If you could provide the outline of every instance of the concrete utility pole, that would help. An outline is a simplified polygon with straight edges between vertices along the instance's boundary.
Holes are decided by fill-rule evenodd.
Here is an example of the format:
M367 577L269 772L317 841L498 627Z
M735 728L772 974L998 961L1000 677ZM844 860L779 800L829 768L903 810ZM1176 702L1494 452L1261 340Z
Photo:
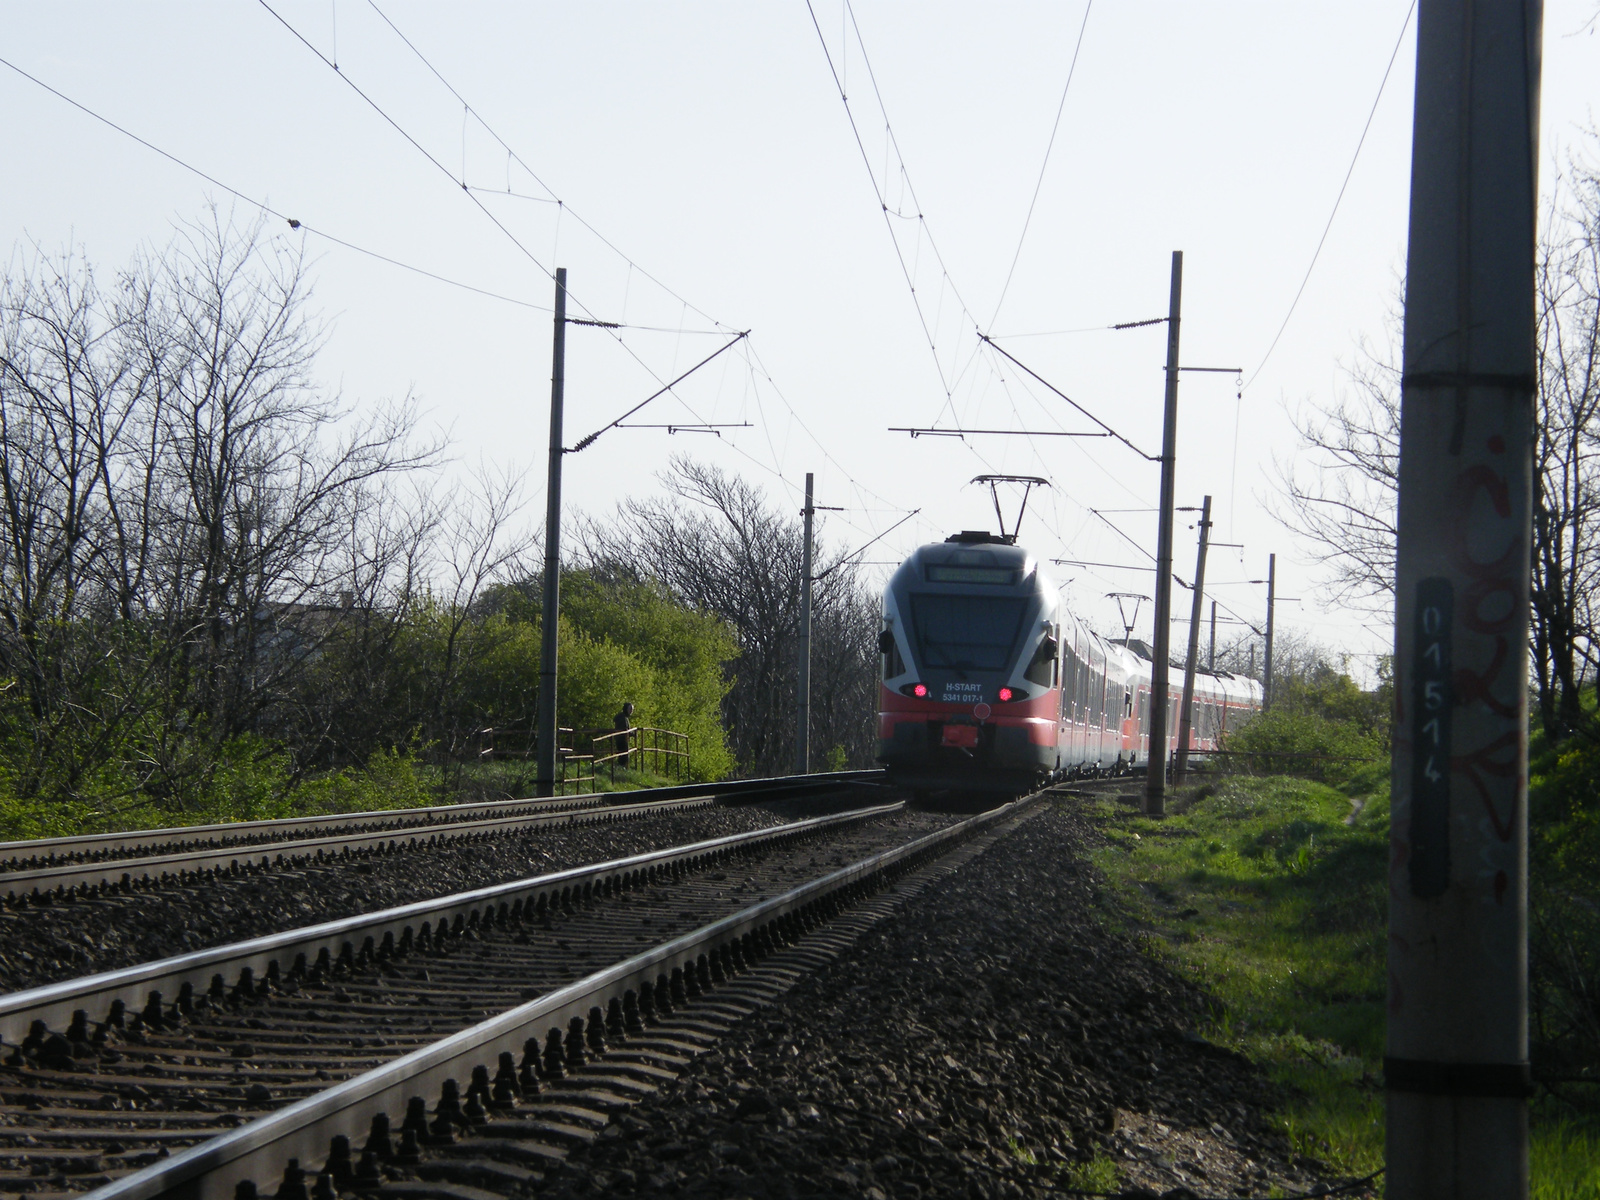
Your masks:
M563 452L564 359L566 320L566 268L557 268L556 278L547 489L547 509L542 614L542 639L538 723L536 733L536 795L546 797L555 794L558 744L557 695L557 661L560 571L559 541L561 506L561 475Z
M1263 678L1263 710L1270 706L1273 696L1273 665L1275 602L1275 554L1269 554L1269 561L1266 629L1265 634Z
M1216 601L1212 600L1210 610L1210 630L1208 660L1208 670L1215 670L1217 607Z
M1402 385L1396 597L1396 702L1399 715L1393 748L1389 886L1386 1188L1394 1200L1500 1200L1528 1195L1527 1100L1528 1096L1526 888L1527 674L1535 372L1535 230L1542 7L1540 0L1420 0Z
M1199 538L1189 634L1180 712L1178 744L1173 782L1175 786L1182 784L1187 771L1192 723L1193 696L1198 654L1206 562L1209 540L1211 496L1204 496L1199 527Z
M811 625L813 552L813 521L815 510L813 499L813 473L807 472L805 486L805 506L802 511L804 544L802 558L798 690L797 774L809 774L809 737L810 703L809 680Z
M1158 529L1152 675L1149 717L1149 744L1143 812L1149 816L1164 817L1167 755L1173 525L1174 521L1175 465L1182 272L1182 251L1172 252L1165 397Z

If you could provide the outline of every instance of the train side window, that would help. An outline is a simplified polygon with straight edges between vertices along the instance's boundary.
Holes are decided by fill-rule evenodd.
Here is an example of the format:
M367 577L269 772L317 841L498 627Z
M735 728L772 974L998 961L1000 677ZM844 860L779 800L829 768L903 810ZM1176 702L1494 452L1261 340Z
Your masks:
M1059 652L1059 644L1052 634L1047 633L1038 646L1033 657L1024 673L1024 678L1033 683L1049 686L1054 680L1055 661Z
M879 644L883 659L884 681L895 678L906 673L907 668L891 629L885 628L880 635Z

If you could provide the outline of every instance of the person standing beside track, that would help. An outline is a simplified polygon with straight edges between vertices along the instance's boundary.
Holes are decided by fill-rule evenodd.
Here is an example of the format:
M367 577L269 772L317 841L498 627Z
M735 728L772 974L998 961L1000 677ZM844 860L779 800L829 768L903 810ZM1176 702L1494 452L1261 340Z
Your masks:
M628 753L631 749L632 718L635 706L633 702L627 700L614 718L614 728L618 736L613 740L621 745L613 746L613 753ZM631 765L630 759L624 759L624 765Z

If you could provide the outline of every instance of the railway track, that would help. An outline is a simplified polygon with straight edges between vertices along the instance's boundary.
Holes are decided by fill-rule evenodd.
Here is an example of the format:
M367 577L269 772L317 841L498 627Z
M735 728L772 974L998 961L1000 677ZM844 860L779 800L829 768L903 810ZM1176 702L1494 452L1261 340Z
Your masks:
M445 1153L437 1177L512 1178L595 1132L610 1112L669 1071L728 1001L702 997L880 881L1004 819L1016 806L950 826L892 805L806 821L494 887L0 998L0 1035L8 1056L0 1072L0 1190L46 1195L103 1187L108 1195L230 1195L241 1181L272 1191L290 1158L332 1165L316 1196L380 1174L416 1175L422 1151ZM500 1141L474 1158L477 1134L496 1125ZM347 1152L359 1133L373 1151L364 1158ZM378 1178L385 1191L404 1196L403 1180ZM463 1168L451 1146L472 1159Z
M599 807L613 799L616 793L533 800L502 800L409 809L387 810L132 831L0 843L0 871L20 871L121 858L168 854L188 849L246 847L271 844L311 835L328 836L346 832L397 829L495 816L511 816Z
M586 797L492 802L201 827L189 827L0 844L0 899L11 906L91 894L107 889L131 890L171 882L191 882L223 872L237 874L310 859L357 856L456 840L496 836L540 825L575 824L676 812L730 800L749 800L867 782L873 771L613 793L610 798Z
M0 887L8 904L41 903L47 893L52 901L95 894L108 890L130 891L172 883L191 883L224 874L236 875L267 870L309 860L358 858L405 848L416 849L498 836L534 827L616 821L715 805L716 797L705 796L622 805L534 811L521 815L423 825L409 828L351 832L324 837L276 842L266 846L201 848L148 857L116 859L0 874Z

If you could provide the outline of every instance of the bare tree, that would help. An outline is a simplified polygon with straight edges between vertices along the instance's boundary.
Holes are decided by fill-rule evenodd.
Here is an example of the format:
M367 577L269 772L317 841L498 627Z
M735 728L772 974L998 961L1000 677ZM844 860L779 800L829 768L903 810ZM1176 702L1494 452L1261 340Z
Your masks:
M1600 432L1600 171L1576 162L1557 180L1547 212L1537 271L1539 371L1536 427L1532 607L1532 654L1541 720L1547 732L1558 737L1576 729L1581 717L1580 688L1594 665L1592 594L1600 580L1600 558L1593 540L1600 508L1600 473L1597 469Z
M1314 559L1330 571L1326 586L1332 601L1390 608L1394 590L1400 418L1399 309L1388 314L1386 343L1380 348L1362 338L1355 360L1344 369L1351 389L1324 407L1309 405L1294 416L1303 451L1285 463L1277 463L1282 495L1276 509L1280 520L1312 546Z
M87 264L74 252L53 261L35 250L31 263L14 260L0 288L0 669L28 716L22 730L13 726L11 756L23 793L57 784L72 791L114 732L148 705L147 688L113 686L103 648L73 617L107 599L100 591L109 486L106 459L119 443L144 393L123 352L125 330L115 306L102 295Z
M1575 155L1556 180L1546 212L1537 265L1539 366L1536 411L1531 653L1541 724L1556 739L1573 731L1582 719L1581 690L1600 666L1595 646L1593 597L1600 582L1600 546L1596 546L1595 523L1600 510L1600 192L1600 166ZM1386 350L1376 352L1363 342L1356 364L1347 370L1352 387L1331 403L1310 405L1297 420L1303 452L1279 470L1284 499L1276 511L1282 523L1302 537L1329 571L1326 587L1332 601L1387 609L1392 601L1399 449L1398 317L1392 314Z
M135 793L178 800L204 786L213 758L196 748L262 729L331 628L324 601L358 581L347 549L351 530L371 518L373 491L436 460L438 446L416 441L411 404L358 413L315 386L310 369L321 335L308 313L309 288L299 248L267 237L261 224L241 229L214 210L160 253L139 255L108 295L76 254L12 264L0 289L0 669L24 694L30 720L6 723L14 762L18 737L33 741L16 785L25 796Z
M516 520L525 503L519 478L512 470L499 475L485 469L470 487L445 504L441 517L436 590L429 597L434 626L426 675L428 693L420 706L431 743L445 764L459 765L466 753L469 740L478 729L477 710L456 703L462 677L497 648L496 631L477 620L476 604L492 583L527 576L540 541ZM535 697L528 697L531 718Z
M363 488L372 481L432 463L438 447L413 444L414 413L408 405L358 416L315 385L310 369L322 335L306 311L310 296L301 248L264 239L261 225L237 231L213 214L209 223L192 227L157 261L147 262L138 275L151 281L131 319L151 381L151 442L161 453L153 472L158 480L156 587L146 589L156 616L193 637L185 665L193 674L192 702L222 732L240 732L274 697L276 677L299 655L268 615L291 616L298 607L345 589L343 535Z
M670 494L667 498L627 501L609 523L585 522L580 532L583 551L592 566L658 580L683 602L721 617L735 630L740 649L723 712L729 747L744 771L759 774L787 773L793 768L797 723L798 633L802 526L797 517L775 513L751 483L680 456L663 477ZM869 766L873 755L872 713L876 696L877 605L864 598L858 575L835 554L822 553L814 557L812 656L813 744L823 756L839 746L850 766Z

